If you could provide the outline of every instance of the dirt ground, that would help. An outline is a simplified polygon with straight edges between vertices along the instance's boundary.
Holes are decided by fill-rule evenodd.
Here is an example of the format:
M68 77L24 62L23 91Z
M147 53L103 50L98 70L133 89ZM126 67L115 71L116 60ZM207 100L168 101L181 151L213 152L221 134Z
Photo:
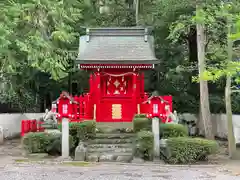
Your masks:
M12 140L6 140L3 145L0 145L0 158L7 156L11 156L16 157L22 156L21 140L19 139L14 139Z

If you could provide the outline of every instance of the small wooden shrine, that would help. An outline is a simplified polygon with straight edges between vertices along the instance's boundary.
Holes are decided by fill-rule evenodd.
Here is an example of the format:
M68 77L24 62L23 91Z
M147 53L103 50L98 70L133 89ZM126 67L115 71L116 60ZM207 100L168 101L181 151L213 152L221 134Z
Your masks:
M154 68L154 64L160 63L155 57L154 48L154 40L147 28L135 27L127 28L91 28L86 30L86 35L80 37L79 53L76 62L77 66L82 69L89 71L90 75L89 84L89 92L79 96L72 96L64 91L57 100L53 102L51 112L55 114L59 122L64 118L68 118L70 122L80 122L84 120L96 120L96 122L131 122L135 114L145 114L150 118L157 117L161 118L164 123L172 121L168 117L172 110L172 96L151 96L150 98L148 93L144 92L144 71ZM37 129L36 120L22 120L22 134L29 132L43 131L44 129Z
M139 113L143 113L142 103L146 98L146 94L144 91L144 74L143 70L153 69L155 64L159 63L155 56L154 49L154 40L147 28L133 27L128 27L126 28L91 28L86 30L86 35L80 37L80 41L79 54L76 62L79 68L91 71L90 80L90 87L89 94L91 101L89 108L93 110L93 115L97 122L127 122L132 121L134 114Z

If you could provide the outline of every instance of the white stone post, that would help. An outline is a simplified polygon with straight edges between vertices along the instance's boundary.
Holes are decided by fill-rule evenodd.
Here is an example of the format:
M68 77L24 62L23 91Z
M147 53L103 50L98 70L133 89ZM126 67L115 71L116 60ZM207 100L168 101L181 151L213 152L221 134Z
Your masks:
M67 159L69 158L69 119L67 118L63 118L62 121L62 158Z
M152 119L152 130L154 137L154 156L156 157L160 157L160 139L159 124L159 118L155 117L153 118Z

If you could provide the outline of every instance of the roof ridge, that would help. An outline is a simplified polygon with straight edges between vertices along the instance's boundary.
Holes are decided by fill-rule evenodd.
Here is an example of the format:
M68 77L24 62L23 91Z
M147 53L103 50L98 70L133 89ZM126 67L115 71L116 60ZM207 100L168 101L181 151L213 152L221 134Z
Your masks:
M109 28L90 28L86 29L86 35L93 36L140 36L149 35L149 30L148 28L140 27L119 27L113 28L115 27L111 27Z

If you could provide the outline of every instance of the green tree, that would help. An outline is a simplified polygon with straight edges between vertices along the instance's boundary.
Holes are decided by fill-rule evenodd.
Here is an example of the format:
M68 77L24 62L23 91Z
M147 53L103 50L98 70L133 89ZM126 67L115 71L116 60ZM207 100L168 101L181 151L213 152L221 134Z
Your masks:
M2 100L9 102L17 98L16 96L25 98L28 94L32 94L33 84L29 85L29 81L34 82L33 76L39 71L50 75L50 79L58 80L68 75L69 61L73 59L77 51L78 39L79 34L78 30L75 26L82 21L82 16L81 12L82 6L82 2L77 0L69 2L70 1L44 0L36 0L14 1L5 1L1 4L0 9L1 13L0 18L0 60L0 71L1 87ZM39 86L40 80L34 84ZM39 92L39 87L36 87L35 91Z

